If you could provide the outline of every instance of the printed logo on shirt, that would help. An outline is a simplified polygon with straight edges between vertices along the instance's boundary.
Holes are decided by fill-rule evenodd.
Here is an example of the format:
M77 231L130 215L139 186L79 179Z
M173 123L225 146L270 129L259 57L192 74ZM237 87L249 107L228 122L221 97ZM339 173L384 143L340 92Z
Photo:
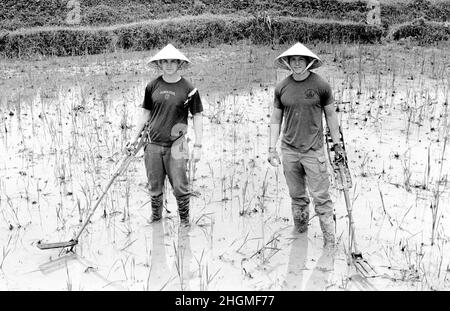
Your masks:
M163 90L164 91L160 91L160 95L163 95L164 93L164 97L166 100L170 98L170 95L175 96L175 92L171 91Z
M312 89L308 89L305 91L305 95L306 99L310 99L315 97L316 95L316 91Z

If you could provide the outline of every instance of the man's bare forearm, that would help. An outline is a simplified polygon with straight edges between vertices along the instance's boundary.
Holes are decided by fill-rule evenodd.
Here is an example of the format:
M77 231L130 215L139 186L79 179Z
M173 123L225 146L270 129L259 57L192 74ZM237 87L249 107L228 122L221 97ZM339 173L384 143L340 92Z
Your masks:
M328 120L327 118L327 123L330 130L330 134L334 143L334 144L338 144L340 141L339 124L337 118L329 118Z
M269 144L269 148L275 148L280 134L280 123L271 123L270 126Z
M326 119L328 128L329 128L331 137L333 141L334 144L339 144L340 140L339 124L338 117L333 104L327 106L325 112Z
M195 136L195 144L201 145L202 144L203 128L203 120L202 113L196 113L193 117L193 124Z
M274 111L272 113L270 121L269 138L269 148L275 148L280 135L280 131L283 114L282 110L275 108L274 107Z
M134 133L134 134L132 137L132 139L137 139L142 130L149 119L150 115L150 111L145 109L142 109L142 113L140 113L138 119Z

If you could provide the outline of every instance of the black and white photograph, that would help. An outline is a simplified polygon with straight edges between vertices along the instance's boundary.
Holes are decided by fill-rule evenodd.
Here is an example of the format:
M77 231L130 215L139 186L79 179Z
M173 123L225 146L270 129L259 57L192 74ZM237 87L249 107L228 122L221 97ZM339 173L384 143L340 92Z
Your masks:
M425 292L450 290L450 141L449 95L450 91L450 0L4 0L0 4L0 291L105 292L175 292L168 305L204 309L220 306L276 306L278 292Z

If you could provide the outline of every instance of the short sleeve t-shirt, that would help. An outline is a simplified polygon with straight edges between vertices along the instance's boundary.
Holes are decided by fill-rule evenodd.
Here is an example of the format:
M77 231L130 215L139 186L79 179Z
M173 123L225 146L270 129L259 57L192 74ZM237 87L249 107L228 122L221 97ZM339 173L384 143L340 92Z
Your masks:
M172 83L165 82L161 75L148 84L145 90L144 101L141 107L150 111L150 119L149 136L152 143L163 146L171 146L173 141L179 137L177 133L174 136L173 129L185 125L187 129L188 109L192 115L203 111L203 108L199 93L197 91L186 108L183 104L186 100L189 93L194 89L190 82L182 77L178 82Z
M315 73L311 72L309 76L303 81L297 81L290 75L278 84L275 89L274 100L274 107L283 110L284 122L282 145L300 152L306 152L310 149L317 150L323 147L323 129L322 112L324 107L333 103L334 101L331 88L328 83Z

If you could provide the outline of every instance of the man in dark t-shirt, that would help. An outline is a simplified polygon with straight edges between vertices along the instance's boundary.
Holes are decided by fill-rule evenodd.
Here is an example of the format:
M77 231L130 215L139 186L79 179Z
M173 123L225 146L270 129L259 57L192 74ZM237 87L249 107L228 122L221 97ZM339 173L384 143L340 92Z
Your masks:
M152 221L159 221L162 216L163 192L164 182L167 175L173 189L173 193L176 199L181 223L185 225L189 224L189 202L190 196L189 183L186 172L187 162L189 158L189 149L185 136L188 125L188 111L193 115L193 124L195 135L194 149L192 157L194 162L199 161L201 155L202 127L202 116L203 106L198 91L186 102L189 94L195 88L186 79L180 76L178 70L189 65L190 61L179 51L173 45L169 44L158 53L150 60L150 64L162 70L163 74L150 82L145 89L142 113L136 127L136 134L130 145L134 144L146 123L149 122L149 129L148 133L149 143L145 147L145 164L151 198L152 214Z
M276 86L274 97L274 107L271 119L269 141L269 155L268 160L271 165L278 166L279 162L279 157L275 147L280 133L280 126L284 117L284 124L281 150L284 173L289 190L295 230L300 233L306 232L309 219L309 205L310 201L306 191L306 184L313 199L315 211L318 216L323 235L325 246L334 246L335 241L333 211L333 205L329 193L329 176L323 147L324 143L322 117L324 112L337 153L343 153L339 146L339 126L332 93L330 85L317 74L308 70L322 66L322 61L313 53L301 43L297 43L274 60L277 66L293 72Z
M142 108L150 111L150 126L149 137L152 144L156 144L162 146L169 147L173 144L174 140L178 138L179 133L172 134L173 129L178 125L181 129L183 124L187 127L188 109L193 116L203 111L202 104L198 92L196 92L190 101L188 107L184 107L183 104L186 99L189 92L194 89L190 82L182 77L176 82L166 82L161 75L147 85L145 92Z

